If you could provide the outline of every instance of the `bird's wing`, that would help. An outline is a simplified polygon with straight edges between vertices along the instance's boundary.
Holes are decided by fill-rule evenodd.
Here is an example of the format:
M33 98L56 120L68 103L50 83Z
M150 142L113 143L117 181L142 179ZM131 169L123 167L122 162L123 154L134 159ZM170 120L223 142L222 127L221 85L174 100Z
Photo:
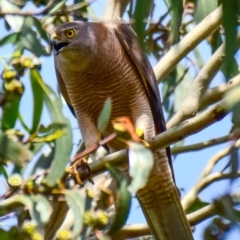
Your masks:
M156 135L166 130L166 128L160 97L160 93L158 87L157 81L151 65L149 61L146 56L141 52L143 52L140 48L137 40L135 32L126 24L122 23L116 25L115 32L119 40L134 64L140 75L144 85L152 112L156 131ZM171 168L174 181L175 181L172 163L170 150L169 147L166 149L169 162Z
M57 68L57 66L55 63L56 74L59 86L61 93L63 96L70 110L75 117L76 117L75 114L74 110L69 97L65 84L60 73Z

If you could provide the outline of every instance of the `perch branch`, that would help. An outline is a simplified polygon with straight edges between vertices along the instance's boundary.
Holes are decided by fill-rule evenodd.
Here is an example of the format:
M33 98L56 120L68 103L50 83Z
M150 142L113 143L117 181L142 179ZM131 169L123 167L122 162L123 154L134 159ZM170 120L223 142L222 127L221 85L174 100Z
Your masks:
M225 93L229 90L240 85L240 74L239 74L236 76L227 82L229 83L223 83L218 86L207 90L202 99L199 108L199 110L201 110L214 103L221 100L224 96Z

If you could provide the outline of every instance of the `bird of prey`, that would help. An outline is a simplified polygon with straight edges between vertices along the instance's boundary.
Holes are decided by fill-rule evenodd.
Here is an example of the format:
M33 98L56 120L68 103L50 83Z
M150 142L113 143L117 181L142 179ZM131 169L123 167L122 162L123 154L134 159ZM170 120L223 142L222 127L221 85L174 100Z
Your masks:
M75 21L63 24L53 29L50 33L50 39L53 49L56 74L61 92L74 115L77 119L86 148L99 142L99 134L97 127L97 120L107 98L111 97L112 103L111 119L128 116L137 128L142 129L144 140L150 141L158 134L165 131L165 125L158 86L153 70L149 62L140 49L136 35L129 25L122 23L104 23ZM162 149L154 152L154 165L146 186L136 194L151 231L155 239L168 240L184 240L193 239L190 228L180 202L179 196L175 186L169 149ZM117 140L106 145L111 152L119 150ZM114 131L110 122L101 137L105 137Z

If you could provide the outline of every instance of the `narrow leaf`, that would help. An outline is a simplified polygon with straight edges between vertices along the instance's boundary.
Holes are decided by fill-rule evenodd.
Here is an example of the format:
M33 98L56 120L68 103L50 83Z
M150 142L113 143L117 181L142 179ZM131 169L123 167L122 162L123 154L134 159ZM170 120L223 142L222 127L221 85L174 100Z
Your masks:
M40 229L46 224L50 217L51 213L51 206L49 202L44 196L40 194L35 194L37 195L31 195L30 197L33 203L33 209L34 219L35 219L37 223L37 227Z
M30 79L32 88L33 98L33 107L32 124L31 131L30 133L32 134L36 132L37 132L40 123L43 107L43 90L40 85L38 79L37 81L38 73L32 69L30 69Z
M17 142L15 142L9 138L8 137L8 136L1 133L0 134L0 159L1 161L6 160L12 161L14 163L18 166L21 167L23 166L23 163L31 159L32 158L32 154L21 144Z
M74 217L73 233L75 237L81 232L83 224L83 219L85 203L85 196L78 191L74 190L64 191L66 199L66 200L69 207L72 211L74 213L75 219Z
M202 20L212 12L218 7L218 1L201 0L197 0L199 1L196 1L196 9L194 18L197 23L201 22Z
M147 148L143 145L139 143L131 142L129 144L129 174L132 178L131 185L130 183L129 190L133 193L135 193L146 185L151 171L153 166L154 161L153 159L153 155L150 149Z
M116 200L115 204L116 208L116 214L108 232L110 235L116 232L123 226L124 226L127 220L129 213L131 205L131 195L129 191L128 190L128 184L127 180L125 176L120 170L113 166L109 164L106 164L106 166L110 172L110 173L112 177L116 182L117 186Z
M151 12L153 5L154 0L137 0L135 10L133 14L134 24L133 23L133 28L136 32L137 33L140 45L142 48L143 50L143 43L145 36L145 28L147 23L146 22Z
M232 1L226 0L222 0L223 10L223 25L225 32L226 46L225 50L226 54L226 72L227 78L229 78L231 74L234 60L234 56L236 47L237 25L237 18L238 10L240 6L239 0L230 0Z
M105 102L102 110L98 118L97 123L97 127L100 133L104 133L109 122L110 116L111 114L112 102L110 98L108 98Z
M12 29L15 32L20 32L22 26L24 21L24 17L23 16L13 15L7 15L4 17L7 23ZM10 1L5 0L1 0L0 3L0 8L2 12L16 12L16 13L20 12L20 8L18 7Z
M52 160L51 170L46 179L46 183L50 186L54 186L58 180L62 177L66 166L69 161L70 156L72 149L72 129L69 120L63 116L61 109L62 107L61 98L54 93L51 88L44 84L44 83L38 70L37 69L33 69L36 79L41 87L43 92L44 100L47 107L49 113L53 122L61 123L65 125L65 130L66 134L60 138L55 141L55 153L53 161Z
M4 105L3 106L2 121L2 125L1 127L3 131L7 131L5 130L10 129L14 128L16 121L17 121L20 103L20 101L22 96L23 95L19 93L14 91L6 91L5 97L6 95L6 101Z
M12 33L6 36L1 39L0 40L0 46L1 46L12 43L13 44L17 41L18 33Z

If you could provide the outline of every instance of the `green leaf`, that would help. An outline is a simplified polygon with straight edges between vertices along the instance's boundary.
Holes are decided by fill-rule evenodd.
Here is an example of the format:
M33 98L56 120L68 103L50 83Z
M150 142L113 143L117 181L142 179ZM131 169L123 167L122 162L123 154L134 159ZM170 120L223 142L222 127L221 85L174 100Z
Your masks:
M176 87L177 73L176 68L164 78L164 83L162 88L163 98L163 105L164 109L168 112L170 111L170 96L173 94L171 94L175 88Z
M37 36L36 32L33 30L32 29L32 22L31 17L26 17L23 25L21 29L21 33L20 40L21 42L25 48L33 53L38 57L44 54L45 54L45 52L42 45L41 44L40 40Z
M222 0L223 10L223 25L225 32L226 45L225 49L226 55L226 62L225 60L226 68L226 74L227 78L230 78L232 70L233 70L234 56L236 50L236 46L237 26L238 25L237 20L238 10L240 9L240 5L239 0L230 0L232 1L226 0Z
M49 202L44 196L40 194L35 194L37 195L31 195L30 197L33 203L33 217L37 224L38 229L40 230L48 221L50 217L51 213L51 206Z
M67 190L63 193L65 193L65 197L68 205L70 209L71 209L75 216L74 221L73 229L73 233L75 237L79 235L82 229L83 225L83 220L85 204L85 195L83 195L83 191L81 194L79 191L73 190Z
M18 231L16 226L12 227L9 231L6 231L2 229L0 229L0 233L1 239L8 240L14 240L19 239L19 235L20 235ZM5 225L3 223L1 224L0 222L0 225L2 225L1 227Z
M147 20L151 12L153 5L154 0L137 0L135 10L133 16L134 21L133 28L137 34L141 48L144 49L143 41L144 41L145 36L146 18Z
M20 102L22 95L13 91L11 92L7 91L6 94L6 101L3 106L2 120L2 124L1 127L3 131L7 131L5 130L10 129L14 128L16 121L17 121L20 103Z
M48 149L43 152L39 157L36 162L33 168L29 174L29 176L43 171L44 170L48 169L51 165L52 162L54 158L55 152L55 147L53 146L49 146L50 150ZM43 144L38 147L43 147L44 143L40 143Z
M1 39L0 40L0 46L6 45L12 43L12 44L16 43L17 39L19 34L17 33L12 33L6 36Z
M207 0L200 0L196 1L197 5L196 4L196 9L194 18L197 23L201 22L202 20L212 12L218 7L218 1L214 0L211 1Z
M108 98L105 102L102 110L98 118L97 123L97 129L98 129L100 133L104 133L109 122L110 117L111 113L112 106L112 102L110 98Z
M125 176L120 170L113 166L109 164L105 164L108 169L112 177L116 182L117 187L116 200L115 204L116 208L116 214L108 232L110 235L116 232L123 226L124 226L127 220L129 213L131 205L131 195L129 191L128 190L128 182Z
M18 204L20 204L20 206L25 206L28 210L30 214L31 217L34 217L33 210L33 203L30 197L26 195L20 194L22 195L15 195L11 197L0 202L0 207L5 208L9 208L10 210L12 206L17 207Z
M30 133L31 130L29 129L24 120L20 112L18 114L18 119L22 126L26 132Z
M43 39L48 43L49 43L49 39L48 35L44 29L43 30L42 25L39 20L40 19L38 19L34 17L29 18L31 19L32 23L33 26L36 27L37 32L42 39Z
M43 90L40 85L37 79L39 77L37 72L32 69L30 69L30 79L32 88L33 98L33 104L34 108L33 109L31 133L32 134L36 132L37 132L40 123L43 107Z
M6 171L6 169L5 169L3 164L0 164L0 171L6 180L8 179L8 175Z
M171 25L172 43L175 44L179 42L180 36L180 28L182 21L183 8L183 4L182 0L175 0L173 4L172 2L171 9L172 16Z
M215 200L214 205L215 205L216 213L220 215L233 222L240 222L240 211L239 211L234 208L234 204L230 196L226 195L227 196L224 196L219 199Z
M21 144L10 139L8 136L1 133L0 134L0 161L7 160L11 161L17 165L17 166L22 167L24 162L28 161L32 158L32 154Z
M209 41L212 49L212 54L220 47L223 42L221 36L220 32L219 31L215 31L208 39L208 43Z
M57 181L61 178L64 173L65 168L69 160L72 149L72 129L69 120L63 116L61 109L62 107L61 100L60 96L56 96L56 95L52 89L46 85L44 83L38 70L36 69L31 69L36 73L33 73L42 89L44 98L44 102L46 105L51 118L53 122L65 124L65 131L67 134L60 138L55 141L55 153L53 161L52 160L51 170L46 179L46 184L51 187L55 185Z
M14 32L20 32L21 29L24 21L24 17L23 16L13 15L5 15L4 17L9 26L11 27ZM0 2L0 6L1 12L16 12L16 13L20 12L20 8L18 7L10 1L5 0L1 0Z
M153 166L154 162L153 154L150 149L147 148L143 145L139 143L131 142L129 144L129 174L132 178L131 184L130 184L129 188L130 192L135 193L146 185L151 171Z
M209 205L209 203L205 202L203 202L200 198L196 198L195 200L191 205L186 211L187 214L194 212L204 207Z

